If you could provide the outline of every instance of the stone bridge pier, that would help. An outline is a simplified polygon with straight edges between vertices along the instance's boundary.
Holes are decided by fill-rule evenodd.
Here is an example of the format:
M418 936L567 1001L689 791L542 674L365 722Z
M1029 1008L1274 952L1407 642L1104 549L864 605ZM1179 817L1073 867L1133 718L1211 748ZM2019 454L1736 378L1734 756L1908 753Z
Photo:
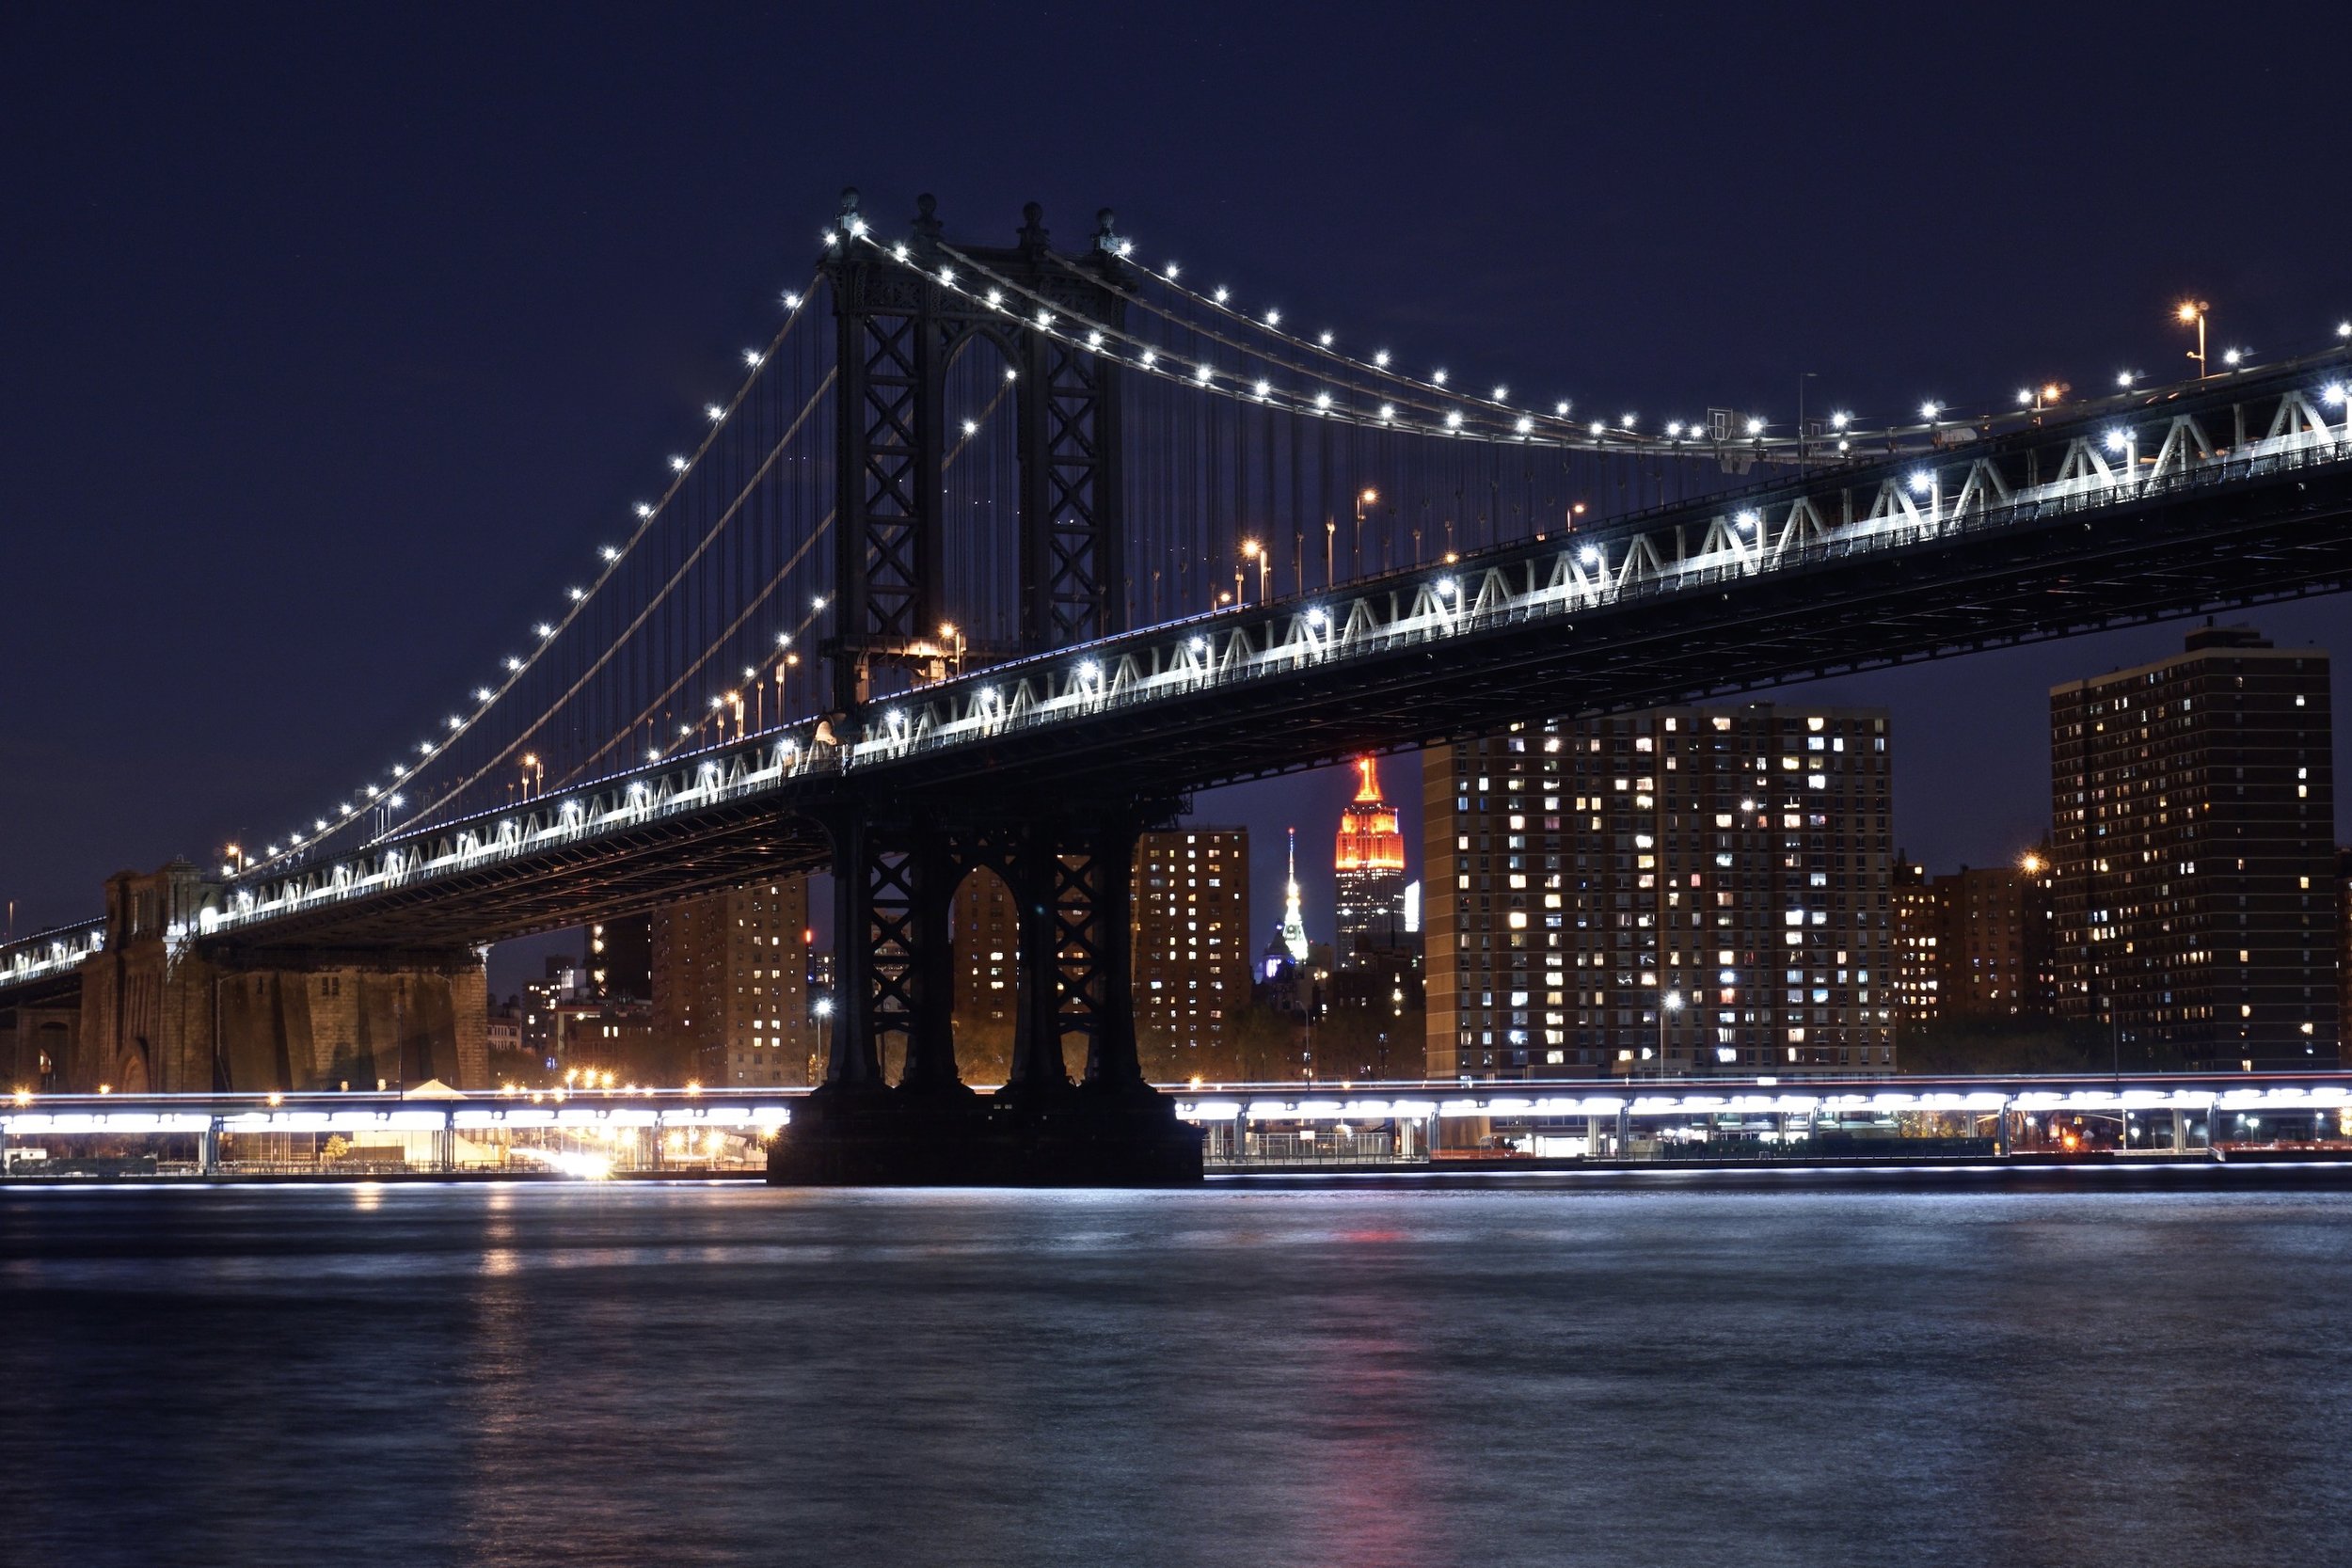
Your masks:
M120 873L107 883L107 942L82 966L78 1026L56 1086L66 1089L165 1092L396 1089L437 1079L453 1087L487 1087L487 979L481 951L466 946L392 950L245 945L201 933L201 915L219 892L184 861L155 873Z

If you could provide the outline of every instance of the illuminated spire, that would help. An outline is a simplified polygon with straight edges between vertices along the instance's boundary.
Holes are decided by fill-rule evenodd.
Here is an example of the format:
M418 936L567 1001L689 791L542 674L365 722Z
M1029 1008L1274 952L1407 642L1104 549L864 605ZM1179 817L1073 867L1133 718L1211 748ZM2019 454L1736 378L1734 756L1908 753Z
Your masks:
M1309 958L1309 945L1303 927L1300 888L1295 877L1295 827L1289 829L1288 870L1284 920L1281 936L1282 943L1294 962L1303 965Z
M1336 844L1335 869L1342 874L1358 871L1402 873L1406 866L1405 850L1397 812L1383 800L1377 777L1375 759L1368 755L1356 759L1353 765L1359 774L1359 786L1352 803L1343 810Z

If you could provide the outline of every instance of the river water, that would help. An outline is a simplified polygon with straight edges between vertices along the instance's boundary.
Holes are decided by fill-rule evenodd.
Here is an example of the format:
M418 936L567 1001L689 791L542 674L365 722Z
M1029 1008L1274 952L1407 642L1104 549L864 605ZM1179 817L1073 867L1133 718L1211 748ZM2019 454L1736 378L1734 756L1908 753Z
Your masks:
M0 1560L11 1564L213 1563L1425 1564L2342 1563L2352 1552L2352 1195L1606 1191L1526 1186L1119 1194L833 1193L615 1182L559 1185L0 1191Z

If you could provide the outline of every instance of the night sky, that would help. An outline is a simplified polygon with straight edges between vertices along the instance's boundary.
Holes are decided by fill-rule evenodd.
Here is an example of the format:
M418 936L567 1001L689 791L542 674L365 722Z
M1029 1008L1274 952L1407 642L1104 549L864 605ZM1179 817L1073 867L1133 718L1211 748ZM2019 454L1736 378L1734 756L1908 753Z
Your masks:
M2046 378L2101 390L2124 368L2166 377L2187 370L2169 307L2186 293L2213 302L2214 343L2275 356L2316 346L2352 309L2345 7L2298 7L2288 27L2151 7L1651 8L921 6L221 9L20 4L0 15L6 300L0 322L0 883L19 930L97 912L103 875L279 832L376 767L545 612L773 326L777 291L804 279L839 187L854 182L885 233L931 190L953 236L1006 241L1030 198L1071 247L1107 203L1140 246L1342 333L1377 333L1405 357L1653 419L1724 404L1791 420L1802 372L1812 405L1894 420L1931 396L1964 411ZM2179 627L2157 627L1845 681L1804 694L1894 708L1899 837L1933 867L2010 856L2047 820L2046 686L2177 649ZM1200 797L1200 816L1254 828L1261 939L1279 915L1279 828L1295 820L1326 909L1330 831L1348 779L1327 774ZM2278 641L2352 650L2344 602L2323 598L2249 615ZM1416 767L1389 765L1391 798L1417 794Z

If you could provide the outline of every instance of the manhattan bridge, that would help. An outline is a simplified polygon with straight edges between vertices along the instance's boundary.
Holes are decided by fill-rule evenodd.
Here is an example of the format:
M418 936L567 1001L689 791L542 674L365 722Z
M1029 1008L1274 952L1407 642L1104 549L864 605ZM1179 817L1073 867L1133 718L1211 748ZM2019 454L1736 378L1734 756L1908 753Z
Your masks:
M1033 205L1007 246L951 241L929 197L901 226L866 215L849 191L770 341L744 349L740 382L629 515L583 536L580 568L475 689L387 717L386 752L278 836L224 863L114 879L103 918L0 947L0 1009L80 1006L70 1083L203 1092L283 1086L283 1045L242 982L337 961L420 974L479 968L479 946L802 869L832 872L838 998L825 1086L781 1146L791 1176L996 1174L1035 1159L1108 1177L1197 1173L1199 1146L1142 1080L1129 997L1129 870L1137 833L1174 819L1192 790L1547 718L1696 701L1760 686L2344 588L2352 570L2352 368L2343 336L2301 357L2079 398L2031 387L1990 412L1924 405L1892 425L1831 413L1790 429L1723 408L1653 419L1422 370L1172 261L1148 261L1104 211L1082 244L1056 245ZM950 897L976 867L1003 875L1020 909L1012 1081L984 1101L959 1082L950 1021ZM1062 1043L1084 1040L1084 1080L1069 1082ZM421 1007L405 1028L451 1028Z

